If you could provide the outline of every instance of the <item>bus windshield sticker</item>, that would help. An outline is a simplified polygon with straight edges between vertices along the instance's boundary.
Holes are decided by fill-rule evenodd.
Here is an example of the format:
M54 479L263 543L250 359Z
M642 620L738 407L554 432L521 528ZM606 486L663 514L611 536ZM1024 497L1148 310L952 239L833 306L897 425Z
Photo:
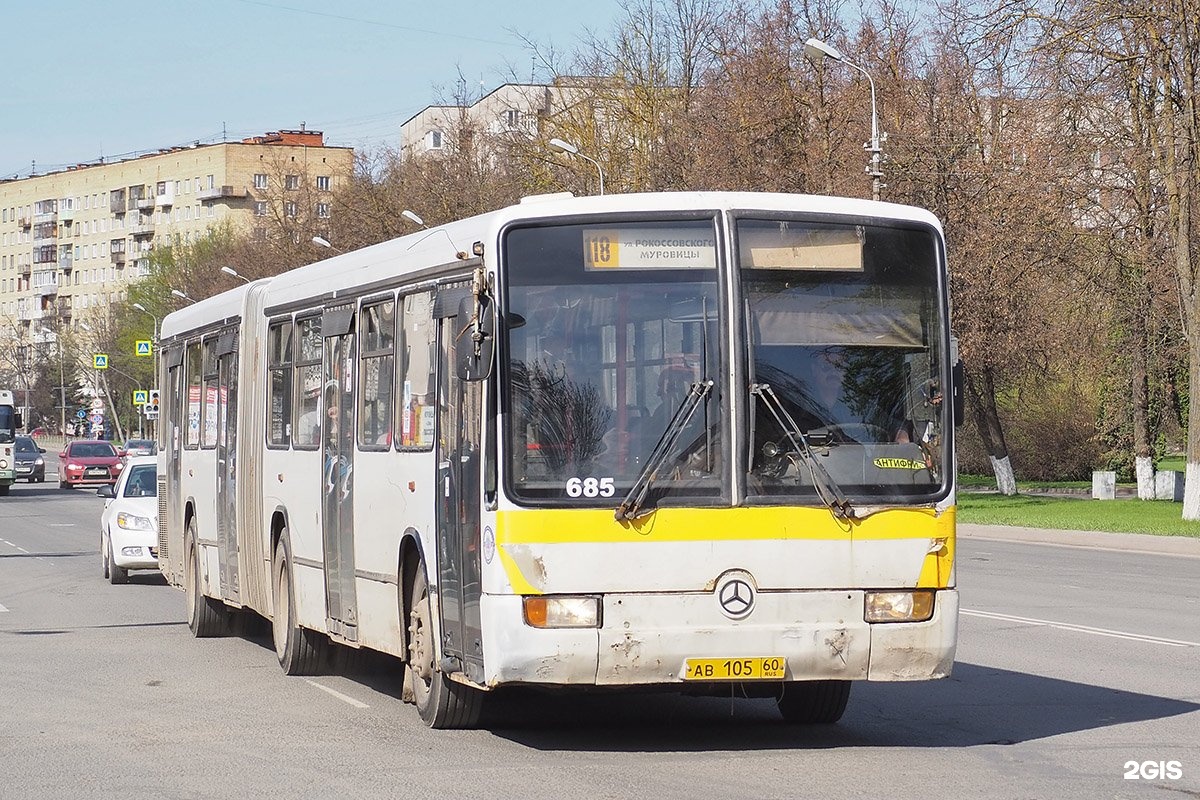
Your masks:
M669 269L714 269L716 265L716 243L714 234L707 230L697 230L695 226L675 228L583 228L584 262L585 271Z
M848 227L801 227L782 222L771 226L739 226L739 253L741 264L748 268L774 269L848 271L863 272L863 248L865 233L862 226Z

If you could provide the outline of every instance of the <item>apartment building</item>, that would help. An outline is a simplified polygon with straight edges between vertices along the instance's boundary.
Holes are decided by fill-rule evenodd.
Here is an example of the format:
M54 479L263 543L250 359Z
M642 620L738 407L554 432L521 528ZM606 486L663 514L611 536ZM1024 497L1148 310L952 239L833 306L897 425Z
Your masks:
M186 242L203 234L211 225L227 221L246 233L263 232L267 217L329 218L333 188L352 173L353 149L325 146L322 132L301 129L276 131L238 141L170 148L111 163L84 164L44 175L0 181L0 330L35 343L54 340L49 331L77 324L91 311L121 299L128 283L148 274L150 250L178 239Z

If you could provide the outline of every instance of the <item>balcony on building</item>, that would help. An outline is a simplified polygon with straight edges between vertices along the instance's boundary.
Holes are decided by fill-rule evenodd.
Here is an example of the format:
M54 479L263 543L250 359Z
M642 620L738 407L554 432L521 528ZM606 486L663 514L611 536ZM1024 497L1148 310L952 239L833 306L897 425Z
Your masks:
M74 219L75 215L74 202L74 198L64 198L59 200L58 207L58 217L61 222L68 223Z
M27 262L18 265L18 274L21 276L28 277L31 273L31 264Z
M127 230L131 236L138 237L153 236L155 229L155 225L150 217L145 217L128 226Z
M126 211L126 194L124 189L119 189L109 191L109 207L110 213L117 214L124 214Z
M171 182L161 182L156 186L155 205L161 207L169 207L173 205L174 195L174 184Z
M65 271L70 271L73 267L73 257L71 252L69 249L65 249L59 252L58 263L59 268Z
M23 322L34 321L42 319L42 312L40 307L36 308L23 307L18 309L17 315L19 320Z
M153 210L155 206L155 197L140 197L136 199L136 206L132 206L135 200L131 198L130 202L132 207L136 207L139 211L146 211Z
M58 295L58 284L48 284L36 288L36 293L43 298Z
M197 198L201 201L211 201L221 199L236 199L245 198L248 192L245 186L222 185L200 191Z
M60 320L64 322L70 322L72 315L72 310L71 297L58 297L57 312Z

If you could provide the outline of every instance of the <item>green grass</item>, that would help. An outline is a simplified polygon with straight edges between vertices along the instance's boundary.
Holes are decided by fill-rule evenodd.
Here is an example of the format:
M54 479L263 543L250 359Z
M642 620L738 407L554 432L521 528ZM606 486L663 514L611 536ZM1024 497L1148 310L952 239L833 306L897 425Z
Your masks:
M1194 537L1200 538L1200 522L1186 522L1181 518L1182 504L1166 501L1145 501L1134 499L1121 499L1106 501L1076 498L1055 498L1020 495L1009 497L993 494L959 493L957 519L962 523L1019 526L1057 529L1125 532Z
M1017 481L1018 491L1037 488L1077 488L1090 490L1092 486L1091 481ZM980 475L958 474L957 479L957 485L961 487L992 489L996 489L996 481L994 476L988 475Z
M1186 472L1186 458L1183 456L1170 456L1162 458L1158 461L1155 468L1160 471L1168 470L1182 472Z

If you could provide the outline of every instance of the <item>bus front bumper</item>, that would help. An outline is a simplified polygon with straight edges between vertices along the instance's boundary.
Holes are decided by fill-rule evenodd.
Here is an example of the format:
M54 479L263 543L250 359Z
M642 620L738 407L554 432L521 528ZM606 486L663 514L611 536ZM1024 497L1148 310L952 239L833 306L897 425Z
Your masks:
M826 679L893 681L936 679L950 674L955 653L959 601L956 589L937 590L933 616L927 622L870 624L863 620L864 594L862 590L759 592L754 610L742 620L731 620L722 614L711 593L608 594L603 597L603 621L600 629L536 629L523 623L521 596L483 595L485 682L490 686L517 683L553 685L621 685L688 684L687 665L698 660L783 659L786 663L783 681Z

